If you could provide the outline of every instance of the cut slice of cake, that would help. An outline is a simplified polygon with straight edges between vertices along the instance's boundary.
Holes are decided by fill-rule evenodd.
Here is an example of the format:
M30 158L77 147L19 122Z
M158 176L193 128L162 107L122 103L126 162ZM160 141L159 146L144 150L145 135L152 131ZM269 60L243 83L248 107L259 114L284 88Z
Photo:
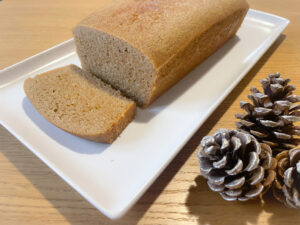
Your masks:
M25 93L32 104L41 115L54 125L68 132L77 136L98 142L112 143L133 119L136 113L136 106L135 102L123 96L120 91L115 90L109 85L105 83L90 73L82 70L78 67L74 65L69 65L38 75L33 78L29 78L25 81L24 86Z

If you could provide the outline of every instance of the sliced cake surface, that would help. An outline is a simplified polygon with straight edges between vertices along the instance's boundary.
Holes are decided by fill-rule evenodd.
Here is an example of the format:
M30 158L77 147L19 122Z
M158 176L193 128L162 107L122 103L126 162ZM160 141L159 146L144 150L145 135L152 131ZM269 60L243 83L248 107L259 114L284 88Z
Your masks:
M38 75L33 78L28 78L24 83L24 89L28 98L37 111L50 122L56 126L70 133L80 137L99 142L112 143L125 128L134 117L136 112L136 105L133 101L126 98L122 94L90 73L82 70L78 67L74 65L69 65Z

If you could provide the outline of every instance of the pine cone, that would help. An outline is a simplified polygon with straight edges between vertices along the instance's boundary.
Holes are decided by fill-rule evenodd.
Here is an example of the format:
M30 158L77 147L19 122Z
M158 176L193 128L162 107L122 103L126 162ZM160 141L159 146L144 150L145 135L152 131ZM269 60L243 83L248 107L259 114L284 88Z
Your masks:
M248 112L245 114L236 114L236 118L240 119L240 121L236 123L238 130L247 132L255 136L259 142L267 143L272 148L274 156L284 150L294 149L299 144L299 139L295 139L292 135L300 135L300 127L294 125L295 122L300 120L300 106L293 103L300 102L300 97L292 94L296 87L288 84L290 80L281 78L279 73L274 74L276 75L270 74L268 78L261 80L261 83L264 90L264 94L254 87L250 89L251 93L248 97L252 102L254 104L242 101L240 103L241 108Z
M223 198L229 201L236 200L245 201L256 197L265 192L272 184L276 175L274 170L276 166L276 162L272 155L271 148L266 144L261 144L251 135L233 130L220 129L212 136L207 136L202 139L198 155L201 174L208 179L207 183L212 190L220 193Z
M273 187L273 194L275 198L284 203L287 207L296 208L300 208L300 149L293 149L288 151L284 151L277 155L276 158L278 160L277 171L277 175Z

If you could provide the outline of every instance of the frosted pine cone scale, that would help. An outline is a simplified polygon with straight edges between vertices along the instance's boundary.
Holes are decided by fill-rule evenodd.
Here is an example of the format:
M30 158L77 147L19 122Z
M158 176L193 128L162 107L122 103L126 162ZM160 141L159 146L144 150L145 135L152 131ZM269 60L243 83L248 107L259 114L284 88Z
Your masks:
M273 186L273 193L276 199L284 203L287 207L294 208L300 208L300 149L293 149L289 151L284 151L277 155L276 158L278 160L277 173L276 179Z
M220 129L212 136L207 136L202 139L198 155L201 174L208 180L207 182L211 190L218 192L226 200L232 201L235 200L245 201L257 197L268 189L271 185L275 177L274 169L276 164L272 154L271 148L267 145L258 143L252 135L247 134L233 130Z
M261 93L257 88L253 87L250 89L251 94L248 96L252 103L241 101L240 107L247 112L243 114L236 114L236 118L240 120L236 123L237 129L251 134L257 138L259 142L267 143L273 150L274 155L275 155L284 150L295 148L299 143L299 139L294 138L294 135L298 136L300 135L300 131L299 127L294 125L295 122L300 121L300 106L294 103L300 102L300 97L292 94L295 89L294 85L289 85L290 80L281 78L279 73L274 74L270 74L268 78L261 80L262 87L265 93Z

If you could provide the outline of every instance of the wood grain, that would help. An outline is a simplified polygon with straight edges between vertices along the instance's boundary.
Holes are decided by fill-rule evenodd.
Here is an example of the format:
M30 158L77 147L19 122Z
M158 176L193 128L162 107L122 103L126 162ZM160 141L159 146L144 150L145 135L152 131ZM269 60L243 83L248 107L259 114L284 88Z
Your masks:
M41 224L70 225L121 224L156 224L194 224L229 225L238 223L242 225L251 224L264 224L281 225L298 224L300 220L300 213L294 210L287 209L276 202L270 196L266 196L264 204L257 200L244 203L226 202L218 195L210 191L204 181L199 174L199 168L196 155L196 147L204 135L211 134L220 127L234 128L234 114L240 110L238 101L246 99L251 86L259 86L259 80L265 77L268 73L280 71L283 76L291 78L294 85L299 86L295 93L300 95L300 0L249 0L251 7L260 10L279 15L290 19L291 23L281 36L255 66L224 101L193 137L133 208L121 219L117 221L110 221L99 212L71 188L2 127L0 127L0 225L32 225ZM62 1L56 0L47 1L33 0L2 0L0 4L0 69L8 66L70 38L72 27L81 19L96 9L110 1L108 0L66 0Z

